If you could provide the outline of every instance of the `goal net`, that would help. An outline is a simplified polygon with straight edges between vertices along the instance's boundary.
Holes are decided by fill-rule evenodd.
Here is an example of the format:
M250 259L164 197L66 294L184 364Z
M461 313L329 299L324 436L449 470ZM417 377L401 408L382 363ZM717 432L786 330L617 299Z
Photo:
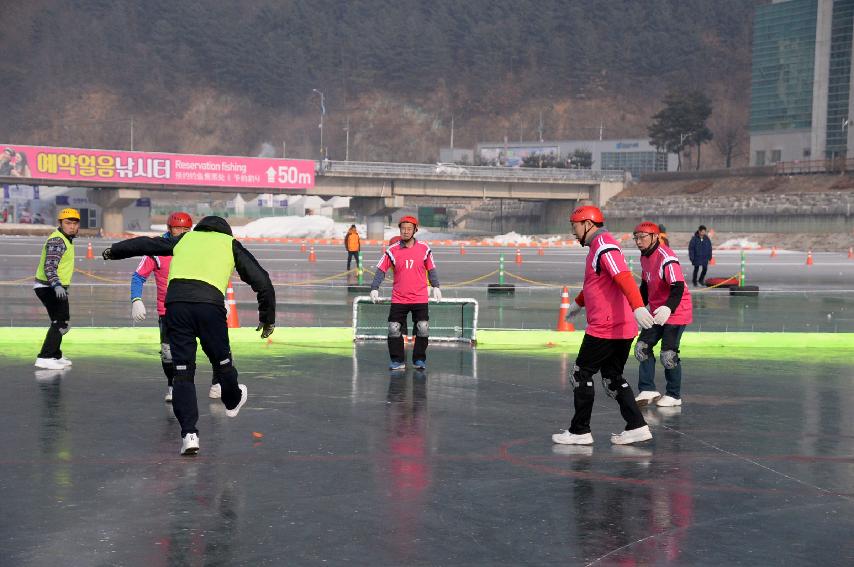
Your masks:
M431 341L454 341L476 343L476 335L478 315L478 301L472 298L450 298L439 301L429 300L429 337ZM375 305L368 296L358 296L353 300L353 326L355 339L386 339L388 335L388 325L387 321L390 299L382 299ZM406 329L413 334L413 324L410 313Z

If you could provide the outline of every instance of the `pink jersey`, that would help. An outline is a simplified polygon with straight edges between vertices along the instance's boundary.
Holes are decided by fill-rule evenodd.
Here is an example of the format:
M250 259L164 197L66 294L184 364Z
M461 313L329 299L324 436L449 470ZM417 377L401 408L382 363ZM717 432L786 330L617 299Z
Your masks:
M145 256L141 261L136 269L136 273L147 279L153 271L157 289L157 310L159 315L163 316L166 312L165 301L168 283L169 270L172 256Z
M594 234L585 263L585 273L583 287L583 293L587 322L586 334L605 339L631 339L637 335L637 326L633 312L622 290L613 278L623 272L628 272L628 268L621 250L617 242L610 233L603 229Z
M428 303L427 272L435 268L432 252L429 246L416 240L414 245L407 248L400 241L389 247L376 267L380 270L386 272L393 267L394 271L392 293L392 303L411 304Z
M648 301L651 312L666 303L670 293L670 286L676 282L685 282L679 261L673 250L660 243L658 247L650 256L641 256L642 277L647 286ZM675 325L686 325L692 323L692 300L687 286L686 285L679 305L669 318L666 324Z

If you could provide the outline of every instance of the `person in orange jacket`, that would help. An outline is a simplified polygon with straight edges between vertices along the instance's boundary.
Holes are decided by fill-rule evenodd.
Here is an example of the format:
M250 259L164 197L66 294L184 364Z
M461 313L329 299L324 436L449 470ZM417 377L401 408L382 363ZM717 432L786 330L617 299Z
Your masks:
M359 251L360 253L360 238L355 225L351 225L345 237L344 241L345 247L348 253L347 262L347 270L351 270L351 261L355 257L357 268L360 268Z

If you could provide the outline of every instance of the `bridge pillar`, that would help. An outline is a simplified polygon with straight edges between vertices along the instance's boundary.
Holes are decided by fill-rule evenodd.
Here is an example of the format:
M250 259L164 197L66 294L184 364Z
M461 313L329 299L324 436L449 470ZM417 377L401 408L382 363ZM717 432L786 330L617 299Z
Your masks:
M403 196L394 196L390 197L352 197L350 203L350 208L357 216L366 218L367 232L367 239L372 240L382 240L384 237L384 229L386 217L404 206L404 200Z
M128 206L141 197L141 191L136 189L91 189L86 192L90 201L100 206L102 210L102 215L101 226L104 233L113 234L120 234L124 232L124 228L123 209Z
M546 232L551 233L571 233L571 227L569 219L573 210L576 208L581 200L550 200L545 202L544 221L544 227Z

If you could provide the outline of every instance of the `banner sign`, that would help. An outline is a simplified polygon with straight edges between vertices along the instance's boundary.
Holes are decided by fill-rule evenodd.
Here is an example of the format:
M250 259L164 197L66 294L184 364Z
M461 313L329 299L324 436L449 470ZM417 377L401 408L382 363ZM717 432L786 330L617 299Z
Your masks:
M307 160L137 152L0 144L0 177L17 177L47 180L108 183L112 182L134 185L196 186L233 188L258 188L270 192L283 189L307 189L315 186L315 161Z

